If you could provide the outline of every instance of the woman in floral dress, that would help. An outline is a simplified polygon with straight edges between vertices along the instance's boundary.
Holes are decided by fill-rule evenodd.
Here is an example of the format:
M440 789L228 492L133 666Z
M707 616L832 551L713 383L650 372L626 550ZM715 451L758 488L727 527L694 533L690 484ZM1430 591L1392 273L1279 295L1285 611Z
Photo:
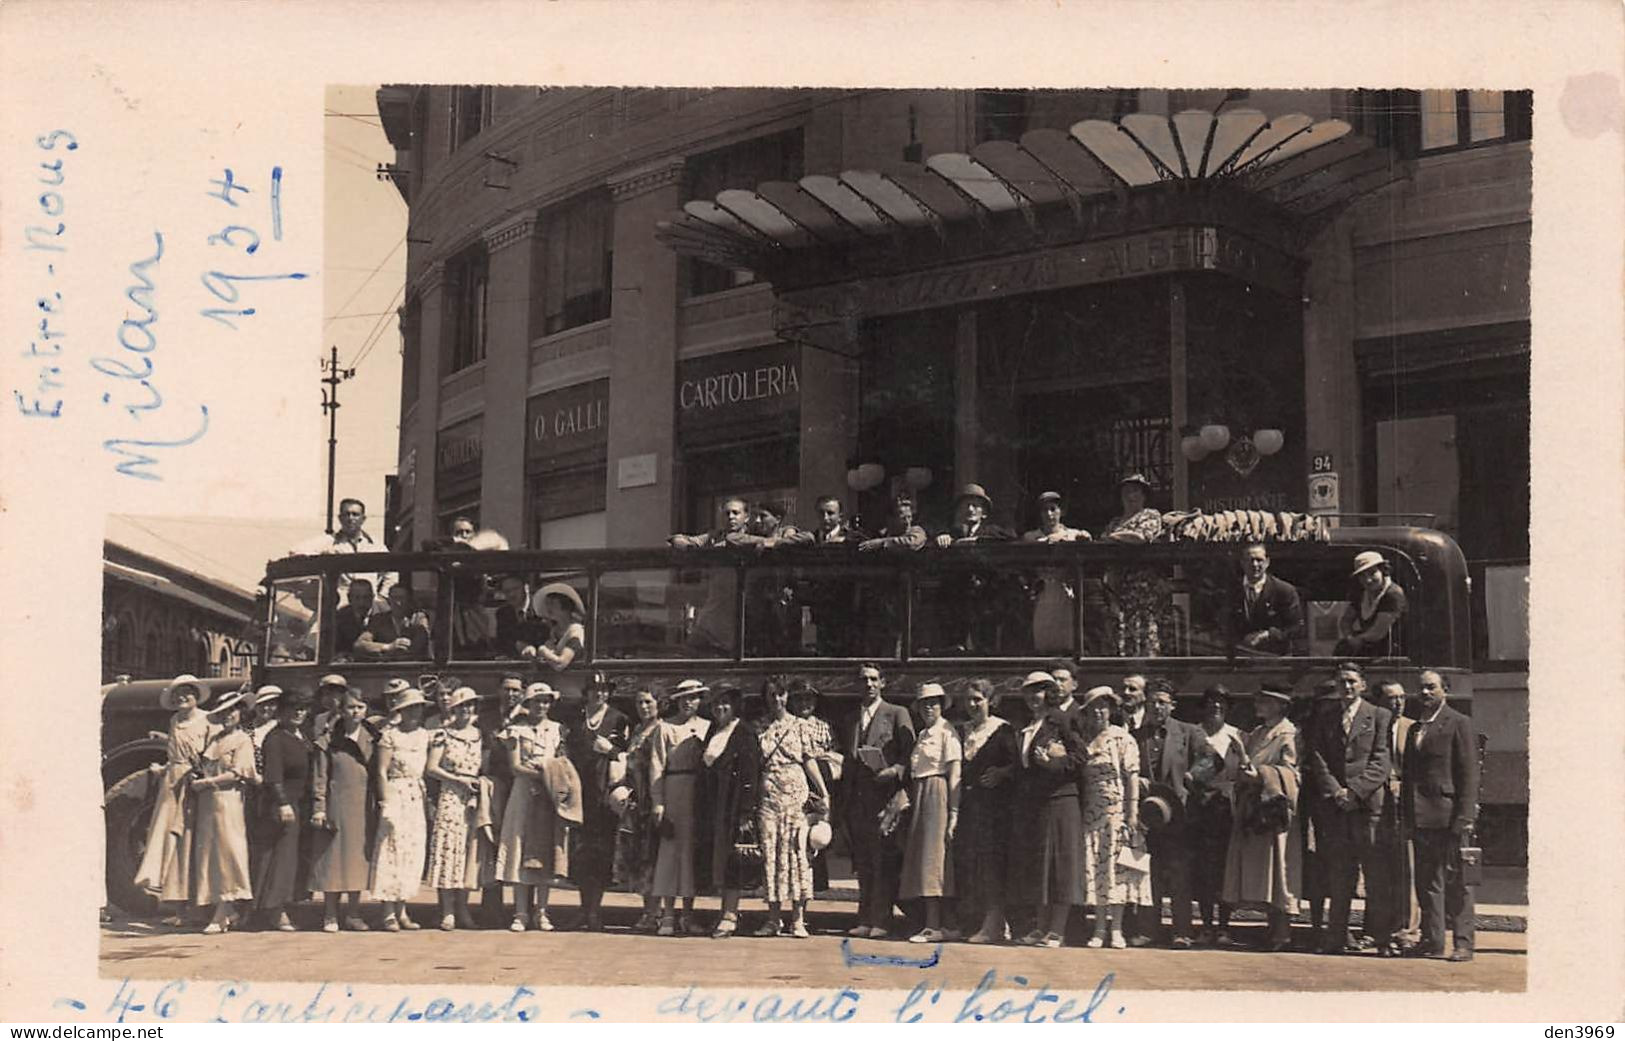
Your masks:
M482 736L472 722L478 696L469 686L455 689L447 706L450 717L446 725L431 735L425 775L439 782L428 852L427 884L438 891L442 930L475 927L468 905L469 891L479 888L480 845L474 822L478 805L478 780L482 757Z
M658 901L651 889L654 865L659 842L652 817L652 800L650 788L650 756L653 738L661 725L658 701L650 690L641 690L634 698L634 710L639 719L628 737L626 782L624 788L629 794L624 804L616 837L615 877L627 890L642 895L644 912L633 928L639 932L652 932L658 925Z
M813 792L827 810L829 798L804 721L788 712L789 690L780 683L768 687L768 719L759 737L762 759L761 791L758 814L759 838L763 851L764 893L769 915L757 935L777 935L781 929L782 905L787 902L794 908L790 934L801 939L809 936L805 923L805 907L814 890L808 847L807 801Z
M150 821L146 846L133 882L157 897L161 903L184 906L191 896L195 799L189 783L200 762L211 731L208 715L197 706L204 690L197 678L185 673L174 680L160 695L160 706L174 713L169 722L165 763L154 765L152 782L158 786L157 798ZM178 926L183 923L179 911L165 919L165 924Z
M1106 575L1106 586L1114 596L1117 625L1117 654L1129 657L1154 657L1160 654L1160 618L1170 598L1166 577L1153 568L1112 568ZM1144 475L1132 474L1119 483L1119 492L1123 512L1106 526L1102 537L1107 540L1140 544L1156 541L1162 534L1163 525L1161 513L1148 505L1152 487Z
M218 727L199 755L198 773L189 785L197 800L194 858L195 903L199 906L215 905L213 917L203 931L208 934L225 933L237 920L235 902L252 899L244 788L259 781L252 738L241 727L241 705L246 693L239 690L223 699L210 714L210 722Z
M828 722L815 714L820 693L811 685L800 678L789 683L789 705L791 713L801 720L806 730L806 739L831 800L821 817L815 814L809 817L809 824L816 824L820 818L831 822L834 818L833 793L840 778L843 758L836 745L833 733ZM829 889L828 870L828 858L812 851L813 887L815 893Z
M384 904L383 929L392 932L421 928L407 913L406 902L417 895L423 875L426 847L426 820L424 806L424 778L430 733L421 726L427 700L418 689L407 689L396 696L391 706L391 721L378 738L374 763L379 795L377 835L368 890Z
M544 933L555 929L546 913L553 876L568 872L567 831L553 810L553 800L544 787L543 763L547 758L561 755L566 735L561 725L547 716L559 695L548 684L537 682L528 686L503 736L514 780L505 808L496 862L496 878L514 887L515 908L509 931L524 932L528 926Z
M1140 762L1137 742L1123 728L1110 725L1110 714L1118 699L1110 687L1091 688L1082 699L1083 736L1086 740L1083 765L1084 869L1085 901L1096 906L1096 931L1086 946L1123 948L1127 945L1121 929L1125 902L1150 907L1152 903L1149 873L1126 869L1117 862L1125 846L1143 847L1143 839L1138 837L1139 773Z

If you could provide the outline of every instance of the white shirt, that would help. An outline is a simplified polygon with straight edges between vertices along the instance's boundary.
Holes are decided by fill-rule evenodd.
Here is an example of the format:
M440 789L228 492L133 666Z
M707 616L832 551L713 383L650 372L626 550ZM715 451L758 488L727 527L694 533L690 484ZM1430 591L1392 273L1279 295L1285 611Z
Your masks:
M1356 698L1343 710L1342 717L1342 729L1345 736L1350 734L1354 717L1358 709L1360 699Z
M1043 722L1042 716L1022 729L1022 759L1026 759L1029 753L1037 732Z
M877 698L871 703L866 703L861 707L860 716L860 726L857 737L860 744L884 698Z

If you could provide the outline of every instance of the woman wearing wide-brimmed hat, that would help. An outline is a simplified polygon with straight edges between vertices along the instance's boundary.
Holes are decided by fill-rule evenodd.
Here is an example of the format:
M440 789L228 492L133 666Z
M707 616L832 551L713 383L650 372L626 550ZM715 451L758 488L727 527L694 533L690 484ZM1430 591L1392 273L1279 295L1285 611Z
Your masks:
M473 724L479 694L467 686L454 690L447 705L448 721L431 734L424 775L439 782L428 846L426 883L438 891L441 930L475 927L468 905L468 893L480 887L480 842L476 827L480 770L484 753L482 732Z
M324 893L324 932L338 932L340 925L340 896L347 893L350 910L343 927L353 931L366 931L367 926L361 912L361 892L367 887L370 870L370 838L376 823L375 793L370 779L375 753L376 735L366 722L367 704L360 690L348 687L340 697L332 722L314 742L311 822L316 832L310 880L311 889Z
M663 901L658 935L673 936L679 928L691 935L702 935L708 931L692 915L693 902L698 890L697 853L700 782L708 723L697 714L701 701L711 689L699 680L687 679L666 693L674 707L672 718L662 723L653 740L651 754L651 793L653 818L661 836L651 891ZM683 903L682 921L677 920L676 903L680 897Z
M1114 599L1117 625L1117 653L1122 656L1153 657L1160 654L1161 616L1168 604L1169 590L1166 576L1153 568L1112 568L1107 571L1105 586ZM1162 536L1163 524L1161 513L1149 504L1153 488L1145 475L1135 473L1124 478L1117 487L1123 511L1108 523L1101 536L1109 541L1139 544L1153 542Z
M159 694L160 706L173 713L168 723L165 763L153 765L152 783L158 786L142 859L133 882L158 898L161 903L184 906L191 897L195 819L195 797L188 782L198 767L211 731L208 715L198 706L205 696L205 687L195 676L186 673L178 676ZM166 924L182 925L182 915L178 910L165 919Z
M1005 862L1010 841L1010 822L1016 767L1020 752L1015 729L992 712L997 694L993 683L983 677L970 680L964 699L966 721L958 729L963 754L959 819L952 845L956 891L959 901L959 920L967 930L974 928L968 942L981 944L1002 942L1008 931L1005 914L1008 887ZM979 916L979 928L971 924Z
M504 811L500 841L496 856L496 878L515 887L515 908L509 930L520 933L531 927L544 933L555 929L546 911L553 877L569 871L567 830L558 818L551 795L546 786L546 760L563 755L566 734L561 724L548 716L559 695L547 682L530 683L512 710L503 737L513 782Z
M614 686L602 672L595 672L584 688L584 703L581 721L570 726L566 739L566 751L582 783L582 821L570 859L570 876L580 889L582 910L581 928L591 931L603 930L600 910L603 894L612 879L615 841L619 820L608 799L612 766L626 750L631 726L625 715L608 703Z
M426 853L426 828L424 780L430 734L421 724L428 701L420 690L408 687L389 702L390 717L377 742L374 770L378 794L378 826L368 890L384 904L383 929L394 932L421 928L406 911L406 902L416 896L421 884Z
M571 586L561 581L542 585L533 598L533 608L550 623L552 634L547 641L537 648L537 661L557 671L564 671L582 654L586 639L584 622L586 613L585 605L579 593Z
M1125 847L1144 850L1144 840L1138 829L1140 752L1136 740L1123 729L1110 724L1111 711L1119 700L1110 687L1100 686L1087 691L1081 699L1082 736L1086 743L1082 755L1084 875L1085 901L1096 908L1095 932L1086 946L1126 948L1122 927L1124 904L1153 905L1149 872L1127 867L1120 862Z
M228 931L237 920L235 902L253 899L245 806L245 789L259 781L252 739L241 727L241 708L248 694L240 690L226 696L213 707L208 718L216 728L201 752L197 770L189 784L196 797L196 825L194 855L195 902L199 907L214 905L213 917L203 932L213 934Z
M950 846L958 824L962 751L958 736L944 717L947 693L939 683L929 682L919 685L914 702L920 726L911 754L908 774L911 807L899 893L902 900L920 899L924 909L924 927L910 938L911 943L941 942L949 937L942 927L941 910L942 900L955 895Z
M264 925L286 933L294 930L285 907L304 898L301 847L310 777L311 747L303 732L313 706L313 699L302 690L283 694L276 704L276 726L262 742L263 767L260 811L263 847L256 904Z
M1297 727L1285 716L1293 698L1286 689L1266 684L1259 689L1255 704L1260 723L1246 735L1241 769L1234 786L1233 823L1224 875L1223 899L1235 906L1264 906L1269 918L1268 950L1281 951L1290 947L1290 925L1302 884L1302 857L1296 833L1296 814L1300 785L1297 751Z
M615 858L615 877L627 890L642 895L644 912L633 928L639 932L653 932L658 925L658 899L652 892L653 873L660 840L655 828L651 782L651 757L654 740L661 726L659 702L652 691L646 688L637 690L632 705L638 720L629 733L626 751L626 773L622 784L612 787L610 796L619 813Z
M1406 613L1407 605L1404 589L1392 581L1390 564L1377 551L1365 551L1356 555L1350 577L1354 587L1339 622L1340 639L1333 653L1340 656L1384 656L1394 653L1395 626Z

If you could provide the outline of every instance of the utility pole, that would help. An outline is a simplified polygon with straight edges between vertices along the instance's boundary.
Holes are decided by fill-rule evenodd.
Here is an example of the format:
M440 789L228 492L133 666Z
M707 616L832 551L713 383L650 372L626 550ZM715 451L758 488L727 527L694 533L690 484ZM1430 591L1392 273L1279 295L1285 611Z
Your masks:
M339 407L338 386L343 381L354 377L356 369L339 369L336 345L331 348L330 360L322 365L322 369L325 374L321 382L327 385L323 390L323 410L330 418L327 501L327 518L326 533L331 534L335 531L334 510L336 448L336 414Z

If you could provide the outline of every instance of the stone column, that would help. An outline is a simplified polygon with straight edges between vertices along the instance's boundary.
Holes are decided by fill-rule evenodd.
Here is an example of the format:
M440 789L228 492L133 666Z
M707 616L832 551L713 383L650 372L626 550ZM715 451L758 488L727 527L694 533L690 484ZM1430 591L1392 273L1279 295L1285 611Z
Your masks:
M673 459L675 443L675 391L677 352L677 254L654 238L656 224L680 209L684 163L680 158L667 158L614 177L609 184L615 202L613 234L614 262L611 291L610 370L606 505L606 542L610 548L663 545L677 519ZM622 467L653 475L650 484L641 476L634 487L622 487Z
M795 523L808 528L817 522L816 499L826 493L840 496L848 518L858 511L857 496L846 487L846 463L856 450L858 425L857 360L804 344L800 347L800 418L798 510Z
M1303 325L1306 423L1305 466L1317 455L1331 452L1340 483L1341 511L1356 512L1362 509L1360 456L1363 418L1360 401L1360 385L1354 354L1355 313L1353 283L1353 247L1350 221L1342 217L1320 234L1311 245L1304 285Z
M425 538L436 534L436 498L435 475L442 364L441 354L450 344L449 324L451 308L447 299L446 273L444 262L435 262L421 277L413 290L419 301L419 388L412 428L402 435L403 451L415 450L415 478L412 496L412 524L414 548Z
M537 226L535 213L522 213L484 232L488 257L481 518L481 526L502 532L514 546L529 543L525 522L525 411L531 337L530 318L536 251L531 247Z

